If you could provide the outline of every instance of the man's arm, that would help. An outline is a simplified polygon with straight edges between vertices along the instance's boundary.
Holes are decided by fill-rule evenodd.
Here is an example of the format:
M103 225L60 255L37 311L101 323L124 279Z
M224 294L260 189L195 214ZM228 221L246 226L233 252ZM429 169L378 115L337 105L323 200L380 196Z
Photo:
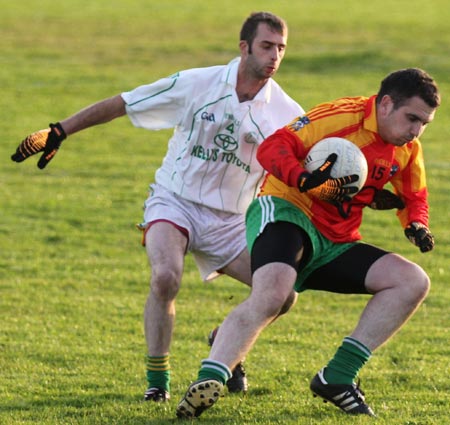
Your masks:
M434 247L434 237L428 228L429 224L429 215L428 192L426 183L425 168L421 143L417 140L397 149L395 156L402 169L401 173L395 174L391 181L396 190L401 196L405 204L405 208L396 212L404 229L405 236L415 245L419 247L421 252L430 252Z
M59 121L67 136L87 128L97 125L105 123L122 116L126 114L125 103L120 94L93 104L81 110L70 117L69 117L61 121Z
M121 116L125 115L126 111L124 101L120 95L115 96L91 105L81 110L70 117L62 121L55 124L50 124L49 128L35 132L25 138L20 144L11 158L14 162L21 162L31 156L40 152L44 152L38 162L38 167L41 169L45 168L48 163L56 154L63 140L69 135L77 132L89 127L108 122Z

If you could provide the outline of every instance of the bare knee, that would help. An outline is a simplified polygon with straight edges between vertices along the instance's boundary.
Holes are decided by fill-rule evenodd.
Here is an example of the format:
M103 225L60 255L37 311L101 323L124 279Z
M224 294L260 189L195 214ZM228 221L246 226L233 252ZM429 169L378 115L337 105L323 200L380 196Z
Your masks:
M416 264L412 263L411 264L409 272L410 273L410 277L405 276L402 282L402 286L406 294L408 294L412 302L416 302L418 303L425 299L430 289L431 284L428 276L422 268Z
M180 287L181 274L172 269L168 268L153 268L151 278L150 284L151 288L150 288L152 295L156 297L157 299L161 299L166 301L175 299Z
M263 320L272 320L280 315L285 303L285 298L277 297L275 294L273 297L262 300L260 299L256 301L253 299L249 307L253 314L259 317Z
M271 263L263 266L256 270L253 276L252 292L249 298L250 305L250 309L265 319L272 319L287 312L294 304L296 300L296 293L292 290L297 273L295 269L285 264L277 263Z
M376 261L369 271L366 280L366 286L370 293L376 293L384 290L395 289L401 293L399 296L403 301L418 304L427 296L430 288L430 279L423 269L418 265L395 254L389 254Z

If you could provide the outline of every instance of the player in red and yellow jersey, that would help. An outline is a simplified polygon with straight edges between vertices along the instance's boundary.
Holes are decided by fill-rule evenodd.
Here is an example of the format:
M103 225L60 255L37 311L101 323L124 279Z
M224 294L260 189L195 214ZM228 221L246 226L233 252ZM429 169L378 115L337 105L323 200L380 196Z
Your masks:
M424 70L412 68L393 72L383 80L376 96L345 98L318 105L265 140L258 149L257 158L269 174L258 197L251 203L246 215L247 241L251 256L252 276L251 295L228 315L220 327L208 358L203 360L197 381L191 385L180 405L189 405L195 417L217 401L221 389L235 364L250 351L259 334L277 315L293 288L298 292L309 289L343 293L367 294L371 296L353 332L343 340L334 357L311 381L310 388L313 393L334 404L348 414L375 415L355 381L359 371L371 356L373 351L389 340L407 321L426 297L430 284L429 278L422 268L399 255L359 241L363 207L402 208L399 214L406 236L425 253L433 248L434 240L428 228L427 192L421 147L418 139L433 118L440 103L439 91L434 81ZM357 176L329 177L337 154L331 154L319 168L310 173L302 165L312 145L323 139L332 136L346 138L359 146L367 159L369 174L362 190L350 199L356 189L350 187ZM396 195L382 188L387 182L392 182Z
M322 234L334 242L349 242L361 239L358 229L361 225L363 208L371 203L375 194L389 182L393 184L400 197L405 200L406 207L398 213L404 228L414 221L428 227L428 215L427 192L421 145L417 137L429 121L413 118L417 121L403 134L398 136L394 143L384 141L377 129L376 96L368 97L343 98L336 101L321 104L270 137L263 143L258 151L258 159L270 173L262 187L260 196L269 195L285 199L303 211ZM368 176L362 190L349 201L340 203L339 208L342 214L337 214L338 209L334 204L321 200L307 192L300 192L298 184L301 175L306 172L302 164L312 146L326 137L340 137L348 139L361 149L368 163Z

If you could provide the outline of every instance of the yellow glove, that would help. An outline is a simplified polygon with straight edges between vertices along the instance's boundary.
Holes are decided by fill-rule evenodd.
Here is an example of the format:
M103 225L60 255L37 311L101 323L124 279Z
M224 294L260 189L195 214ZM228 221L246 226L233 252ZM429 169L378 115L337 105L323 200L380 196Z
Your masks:
M16 151L11 157L12 160L16 162L21 162L33 155L43 151L43 154L39 160L37 165L42 170L56 154L63 140L67 137L60 123L55 124L50 124L50 128L38 131L28 136L21 142Z
M305 172L299 176L298 185L300 192L308 192L319 199L330 202L343 202L350 199L350 195L357 192L358 188L354 186L344 186L346 185L355 182L359 179L358 175L352 175L336 178L330 177L331 169L337 159L337 154L334 153L329 155L325 162L318 168L311 173Z

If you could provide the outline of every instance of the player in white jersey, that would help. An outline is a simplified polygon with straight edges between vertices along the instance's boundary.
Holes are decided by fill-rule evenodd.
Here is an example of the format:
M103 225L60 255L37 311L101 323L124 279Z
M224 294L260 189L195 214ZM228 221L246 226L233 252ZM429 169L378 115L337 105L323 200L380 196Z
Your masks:
M295 102L291 100L275 81L270 78L251 100L240 101L236 88L241 59L237 58L226 65L182 71L172 76L123 94L128 115L135 126L153 130L161 128L177 127L169 143L169 149L160 168L156 171L156 182L183 198L208 207L242 215L255 195L255 191L261 182L263 171L254 154L257 147L273 128L278 128L286 123L286 115L296 116L302 112Z
M167 151L145 205L144 221L141 226L145 232L144 241L151 269L150 291L145 308L144 321L148 352L147 363L148 388L145 395L145 400L164 401L169 399L170 381L169 352L175 316L175 298L179 290L186 252L192 252L204 280L210 280L222 272L246 284L251 284L249 255L246 248L244 216L247 207L256 194L264 173L255 156L257 146L270 134L304 112L302 108L286 94L272 78L283 59L287 41L287 27L284 21L271 13L261 12L252 14L243 24L240 36L240 57L233 60L227 65L186 70L94 104L60 122L27 137L19 146L12 159L19 162L36 153L44 152L37 165L42 169L51 160L67 136L89 127L110 121L127 114L135 126L151 130L175 128ZM238 386L229 386L230 390L245 390L247 385L241 370L237 376ZM294 293L286 305L285 310L295 301Z

